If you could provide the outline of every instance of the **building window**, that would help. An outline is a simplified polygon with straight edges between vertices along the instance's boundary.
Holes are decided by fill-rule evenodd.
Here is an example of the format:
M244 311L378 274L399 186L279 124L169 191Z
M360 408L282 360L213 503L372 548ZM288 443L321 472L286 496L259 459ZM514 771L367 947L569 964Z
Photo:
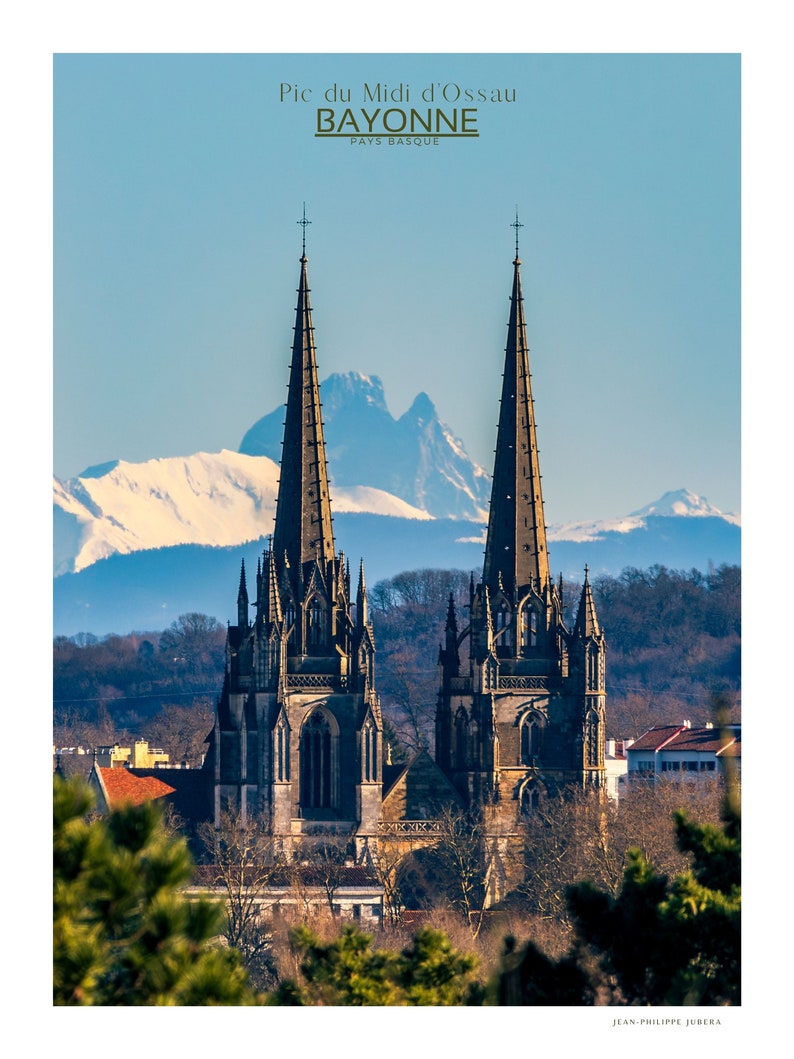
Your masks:
M538 787L535 783L528 783L521 789L520 803L521 813L526 816L535 814L538 810L540 803L540 791Z
M321 600L318 596L314 596L309 604L307 618L307 642L310 647L314 647L321 646L325 641L325 611Z
M296 613L293 601L289 600L286 604L284 613L285 617L285 628L287 632L287 638L288 642L295 642L294 631Z
M361 776L362 782L375 782L377 778L378 749L377 740L377 731L372 720L368 717L361 731Z
M542 719L536 714L530 713L525 715L521 722L520 739L521 764L528 766L535 765L540 754L542 730Z
M328 719L322 710L315 710L305 723L301 735L301 782L300 801L303 809L332 808L333 795L334 751L334 740Z
M589 646L587 653L587 676L588 690L596 692L599 688L599 662L598 651Z
M274 774L276 782L288 782L290 777L290 765L289 756L290 750L289 727L282 713L277 723L274 733Z
M522 648L535 647L537 644L537 613L530 607L525 607L521 613L521 644Z
M468 732L468 719L466 714L462 707L457 712L455 719L455 767L459 769L465 769L467 766Z
M598 767L602 764L600 750L600 730L599 719L597 713L591 710L587 716L585 731L585 760L587 765L591 767Z
M502 601L499 605L496 611L496 627L495 631L497 639L497 645L509 648L512 646L511 639L511 612L506 602Z

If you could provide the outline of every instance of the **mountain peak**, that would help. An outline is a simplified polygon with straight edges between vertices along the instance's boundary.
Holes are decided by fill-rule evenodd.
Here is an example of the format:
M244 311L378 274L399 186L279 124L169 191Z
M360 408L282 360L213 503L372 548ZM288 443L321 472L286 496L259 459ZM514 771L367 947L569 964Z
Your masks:
M77 477L83 479L100 478L110 473L118 467L120 462L119 460L112 460L99 464L90 466L81 472Z
M401 418L407 421L415 421L424 424L437 418L437 410L432 400L427 393L422 390L414 399L410 407Z
M651 516L668 517L672 516L683 517L726 517L722 511L710 504L707 499L685 488L666 492L657 500L648 504L637 510L630 513L630 517L647 517Z
M377 376L354 371L343 373L334 373L328 376L322 384L322 401L325 419L329 418L342 407L352 404L369 406L378 411L388 413L382 380Z
M362 486L381 489L436 518L484 519L487 515L489 481L487 473L468 456L464 444L439 419L434 403L426 393L418 393L409 409L397 421L388 409L381 378L355 371L331 374L321 383L322 409L331 488ZM240 453L268 456L276 462L280 461L285 412L281 406L258 420L246 433L240 445Z

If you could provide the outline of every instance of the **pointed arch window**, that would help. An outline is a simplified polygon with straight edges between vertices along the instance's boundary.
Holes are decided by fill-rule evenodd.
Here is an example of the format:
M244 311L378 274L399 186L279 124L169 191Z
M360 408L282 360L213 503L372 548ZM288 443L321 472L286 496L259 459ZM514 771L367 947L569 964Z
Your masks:
M286 601L284 611L284 622L287 633L287 642L294 642L294 630L296 619L296 609L293 601L291 598Z
M378 749L378 733L372 718L368 717L361 730L361 782L377 782Z
M535 781L530 781L522 787L520 797L520 807L522 815L529 816L536 814L540 806L541 796L541 791L539 786Z
M594 767L600 767L602 764L602 758L600 740L601 728L598 715L595 710L589 710L585 722L585 762L587 766Z
M469 737L468 724L468 719L465 711L462 707L457 710L455 721L454 744L454 764L457 769L466 769L468 762L468 741Z
M587 650L587 687L589 691L593 691L598 690L599 686L600 665L599 664L599 652L590 645Z
M537 612L530 606L526 606L521 612L521 644L522 648L536 647L537 643Z
M510 608L506 601L503 600L498 603L495 613L495 630L497 646L507 647L508 648L512 646L511 626L511 613Z
M302 808L311 809L329 809L333 807L336 783L336 736L328 717L323 709L317 709L307 719L301 732L300 745L300 803Z
M268 646L258 634L254 642L255 661L255 668L257 679L257 688L263 688L268 680Z
M537 765L541 751L543 727L542 717L531 711L523 717L520 726L520 748L521 764L528 766Z
M310 601L307 610L307 642L310 647L317 647L323 645L326 639L325 631L326 617L324 602L318 595L314 595Z
M290 776L290 728L283 714L278 719L273 735L274 743L274 778L276 783L289 782Z

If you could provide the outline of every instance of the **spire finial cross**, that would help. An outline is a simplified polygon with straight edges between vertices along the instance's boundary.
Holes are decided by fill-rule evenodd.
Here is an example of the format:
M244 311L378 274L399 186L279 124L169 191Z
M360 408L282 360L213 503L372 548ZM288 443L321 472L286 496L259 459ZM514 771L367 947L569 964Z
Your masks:
M304 201L302 219L295 222L302 226L303 230L302 243L302 256L305 256L306 240L306 229L312 222L306 219L306 214L305 203Z
M515 228L516 232L516 258L518 258L519 251L518 242L519 229L524 226L518 219L518 208L516 205L516 215L515 220L510 226Z

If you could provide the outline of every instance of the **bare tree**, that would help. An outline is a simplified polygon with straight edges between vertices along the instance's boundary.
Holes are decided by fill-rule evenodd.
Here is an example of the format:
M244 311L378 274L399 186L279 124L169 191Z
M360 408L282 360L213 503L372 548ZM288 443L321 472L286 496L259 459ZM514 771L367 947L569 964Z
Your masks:
M450 903L466 920L474 937L479 933L483 919L482 914L485 896L486 859L487 855L485 827L481 816L471 811L462 811L448 806L439 811L437 819L441 837L431 852L432 858L439 867L442 892Z
M212 699L208 696L197 696L190 705L180 705L166 704L151 721L145 724L150 743L168 752L172 763L185 762L192 768L201 767L204 757L207 734L211 731L214 719L214 707Z
M207 853L209 862L199 868L201 877L224 894L227 914L224 935L229 945L241 952L252 979L258 986L272 985L274 973L271 956L271 939L268 924L269 918L264 900L266 891L281 865L273 840L256 819L243 820L239 813L227 812L222 815L217 828L210 821L199 826L199 837Z
M335 836L331 835L318 839L305 839L299 848L298 863L292 866L292 872L296 870L303 876L303 882L311 887L316 886L322 890L331 916L336 916L335 899L338 888L345 883L350 851L349 835Z
M587 879L614 895L620 891L628 850L639 847L663 874L675 875L688 867L688 855L680 853L675 840L673 812L683 808L699 823L718 823L722 795L719 783L658 780L654 782L637 781L622 794L618 804L607 799L599 791L569 791L545 798L536 811L523 822L524 851L522 868L523 880L516 889L531 914L543 920L553 921L567 933L571 928L565 893L568 886Z

